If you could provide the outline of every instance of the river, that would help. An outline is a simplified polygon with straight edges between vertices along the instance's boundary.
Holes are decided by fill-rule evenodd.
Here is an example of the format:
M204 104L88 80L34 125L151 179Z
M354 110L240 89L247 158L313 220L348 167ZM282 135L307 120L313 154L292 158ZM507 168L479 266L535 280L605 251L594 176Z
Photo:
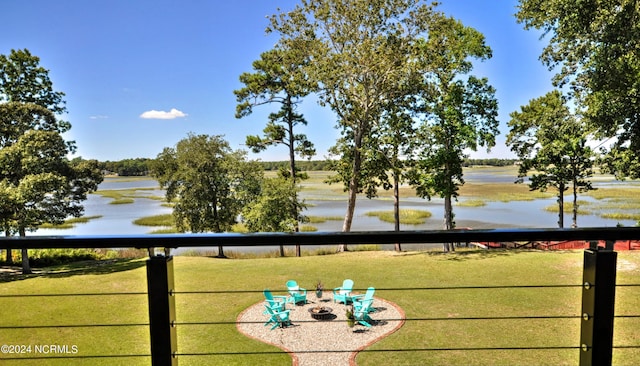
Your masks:
M132 221L141 217L171 213L171 208L165 207L157 197L165 194L153 179L138 179L106 178L99 188L101 190L136 190L133 204L111 204L112 198L107 198L97 194L90 194L85 204L85 216L101 215L101 217L75 226L69 229L40 229L30 235L134 235L150 233L154 228L135 225ZM556 204L555 198L528 201L486 202L486 206L472 207L454 205L455 220L457 227L468 227L477 229L522 227L527 228L550 228L557 227L557 213L545 211L545 207ZM381 221L377 217L365 215L368 211L393 210L393 201L388 198L372 199L361 198L357 201L352 231L393 230L393 224ZM430 230L442 228L443 214L443 199L426 200L415 197L408 197L401 200L401 208L428 210L433 214L425 223L417 225L401 225L401 230ZM338 193L329 199L318 199L317 195L312 195L303 191L301 195L309 206L305 214L309 216L324 217L344 217L347 205L345 193L343 200ZM579 227L612 227L617 225L632 226L636 225L635 220L619 220L603 218L596 214L578 216ZM513 175L495 174L490 170L465 172L466 182L493 182L498 183L513 182ZM342 220L334 220L311 224L321 231L341 231ZM601 180L593 184L600 187L630 185L639 186L637 182L619 182L611 180ZM570 226L570 215L565 214L565 226ZM580 199L595 201L590 197L581 195Z

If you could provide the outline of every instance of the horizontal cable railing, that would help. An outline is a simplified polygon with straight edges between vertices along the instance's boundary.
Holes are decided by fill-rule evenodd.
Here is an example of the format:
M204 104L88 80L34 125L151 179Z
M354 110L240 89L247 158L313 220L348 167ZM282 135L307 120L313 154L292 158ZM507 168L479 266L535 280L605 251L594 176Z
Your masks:
M467 351L553 350L579 350L582 346L578 343L570 345L544 346L492 346L470 347L426 347L422 348L408 347L400 349L369 349L359 350L353 349L333 350L329 351L323 350L295 350L296 354L351 353L355 352L370 353L393 353L426 352ZM582 315L577 312L573 314L561 315L532 315L510 316L466 316L444 317L411 317L395 318L377 317L375 321L402 321L406 323L444 321L448 322L471 321L513 321L558 320L562 319L575 320L582 320ZM574 288L582 288L584 284L559 284L545 285L534 284L528 285L439 286L433 287L376 288L376 291L382 292L397 291L395 292L408 291L486 290L503 289L508 290L517 289ZM194 356L269 355L281 354L277 351L235 352L178 352L176 356ZM243 324L263 324L263 321L245 321L230 320L226 321L202 321L198 322L188 321L176 321L177 326L223 326ZM188 291L173 291L177 296L184 295L205 295L249 293L262 293L262 290L248 290L210 290ZM640 344L634 345L614 345L613 349L640 349ZM640 314L618 315L614 318L640 318ZM625 287L640 287L640 283L618 285ZM315 323L317 320L297 320L296 323ZM364 288L354 288L354 291L364 291ZM278 292L287 292L284 288ZM346 323L346 320L336 321Z
M361 232L341 233L249 234L170 234L127 236L31 236L20 238L0 238L0 249L36 248L155 248L208 247L219 246L230 247L290 245L311 246L345 244L349 245L362 244L477 242L576 240L601 241L632 240L640 238L640 228L583 228L577 229L454 230L446 231ZM409 316L401 319L380 317L375 320L394 321L401 320L406 323L431 322L481 322L557 320L578 321L584 318L584 313L559 314L488 315L460 314L453 316ZM549 350L584 350L585 346L575 341L567 344L519 346L479 346L457 347L436 346L432 347L404 347L400 349L365 349L358 352L427 352L472 351ZM444 291L513 290L537 290L551 288L572 290L583 288L585 284L518 284L508 285L418 286L399 288L387 287L376 288L379 292L423 291L427 292ZM22 329L44 329L149 327L153 321L147 322L99 323L57 324L0 324L4 343L10 338L10 332ZM148 292L133 291L129 292L42 293L38 294L0 294L0 299L23 298L33 298L35 302L44 298L118 296L149 296ZM101 355L54 355L25 357L0 354L0 360L20 360L126 358L154 358L153 351L149 353ZM181 291L170 288L164 297L196 296L226 294L259 294L264 289L219 289L188 291ZM249 352L245 351L193 352L177 350L172 352L172 357L219 356L241 357L245 355L282 355L280 351ZM216 321L172 321L171 327L223 326L238 325L238 319ZM311 350L300 350L295 353L353 352L357 350L346 349L337 351ZM626 344L613 344L613 349L639 349L640 345ZM640 315L632 314L621 314L614 317L620 319L638 319ZM640 284L626 283L615 287L640 288Z
M392 318L376 318L377 321L394 321L415 322L446 321L450 322L461 321L487 321L520 320L571 319L581 319L579 314L572 315L534 315L512 316L467 316L445 317L405 317L400 319ZM581 345L560 345L556 346L497 347L493 346L471 347L428 347L422 348L408 347L401 349L389 349L361 350L360 352L382 353L389 352L424 352L463 351L534 350L560 350L579 349ZM581 285L518 285L512 286L502 285L500 286L458 286L436 287L386 288L380 288L379 291L463 290L504 289L574 288L583 286ZM68 324L46 325L0 325L0 330L23 329L117 327L132 327L149 326L149 323L124 323L120 324ZM88 355L28 357L8 357L0 358L9 361L25 360L70 359L129 358L151 357L151 354L119 355ZM268 351L250 352L238 351L236 352L205 352L177 353L176 356L232 356L281 354L281 351ZM1 295L0 297L44 297L79 296L146 295L146 293L109 293L105 294L91 293L45 294ZM231 294L246 293L262 293L262 290L209 290L207 291L175 291L175 295ZM222 325L236 325L240 323L235 320L225 321L196 322L176 321L175 326ZM319 350L296 351L296 353L351 353L357 351L353 349L327 351ZM613 345L613 349L640 349L640 345ZM640 318L640 314L635 315L617 315L616 318ZM640 284L627 284L619 286L628 286L638 287ZM312 323L316 320L297 321L301 323L307 322ZM262 320L257 322L243 322L263 324Z

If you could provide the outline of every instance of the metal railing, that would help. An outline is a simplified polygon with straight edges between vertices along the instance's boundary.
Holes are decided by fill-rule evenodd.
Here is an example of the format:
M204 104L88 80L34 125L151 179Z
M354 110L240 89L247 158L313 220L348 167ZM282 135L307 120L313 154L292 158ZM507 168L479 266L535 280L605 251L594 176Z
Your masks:
M174 234L127 236L37 236L0 238L0 249L16 248L149 248L151 254L154 248L208 247L214 246L235 247L253 247L286 245L319 246L342 244L391 244L398 243L425 244L440 243L582 240L592 241L592 247L584 252L583 284L561 285L557 287L580 287L582 292L582 310L580 315L561 315L555 317L567 319L581 319L580 344L575 346L541 347L545 349L580 349L580 365L599 365L610 364L612 359L616 269L617 253L612 250L614 240L640 240L640 228L581 228L577 229L534 229L478 230L375 232L337 232L253 234ZM114 355L119 358L136 357L150 357L152 365L176 365L180 356L188 356L178 353L176 327L194 325L176 322L175 296L190 292L176 292L173 279L173 257L152 255L147 262L147 292L113 293L107 295L138 296L147 295L149 308L149 323L111 324L86 324L33 326L33 328L51 327L55 328L76 327L149 327L150 341L150 354ZM457 321L503 320L508 319L538 319L538 315L511 317L458 317ZM475 348L438 348L430 349L409 347L401 350L378 350L374 352L395 352L449 350L471 350ZM41 297L48 296L103 296L102 292L79 294L46 294L0 295ZM448 290L448 287L417 287L389 290L412 291ZM437 321L445 319L424 317L403 319L407 321ZM30 326L0 326L0 330L26 328ZM43 359L80 357L74 355L40 357ZM501 350L517 350L523 347L497 347ZM598 247L596 241L607 241L607 247ZM450 288L459 290L479 288L474 286ZM541 286L521 284L520 288L536 288ZM107 356L95 355L84 358L102 358ZM482 288L502 288L502 286L482 286Z

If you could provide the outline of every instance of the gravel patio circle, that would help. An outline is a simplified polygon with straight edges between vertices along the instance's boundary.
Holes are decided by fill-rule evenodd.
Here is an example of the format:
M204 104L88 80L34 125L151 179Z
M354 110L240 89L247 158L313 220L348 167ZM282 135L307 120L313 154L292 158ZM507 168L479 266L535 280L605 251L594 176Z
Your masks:
M285 328L276 328L270 331L271 325L263 326L269 317L264 314L264 301L255 304L244 310L237 318L237 329L244 335L278 347L290 354L293 366L342 365L355 365L355 358L358 352L398 330L404 323L405 315L401 308L391 302L374 296L373 307L377 310L369 315L374 320L370 328L358 324L351 328L346 321L346 311L348 307L341 303L335 303L330 299L315 299L303 305L297 305L287 304L290 314L292 325ZM319 305L331 307L336 318L330 320L314 320L308 310Z

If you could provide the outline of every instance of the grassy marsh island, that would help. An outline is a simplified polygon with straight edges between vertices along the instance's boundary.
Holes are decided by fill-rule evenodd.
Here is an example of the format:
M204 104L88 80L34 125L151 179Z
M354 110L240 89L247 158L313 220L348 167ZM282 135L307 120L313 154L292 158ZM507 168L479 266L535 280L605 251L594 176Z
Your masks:
M169 227L175 226L175 222L174 218L172 214L164 214L160 215L157 215L144 217L134 220L133 223L140 226L171 226Z
M425 223L426 219L432 216L431 212L422 210L408 209L399 209L400 224L411 225L417 225ZM395 221L394 211L371 211L366 213L367 216L377 216L381 221L394 223Z
M161 196L155 196L141 193L138 191L154 191L159 188L153 188L143 187L141 188L124 189L104 190L98 190L93 193L106 198L111 198L112 200L109 204L129 204L134 203L136 198L143 198L163 201L165 198ZM152 178L146 177L147 181Z
M40 228L47 229L68 229L72 228L77 224L82 223L86 223L92 220L98 219L102 217L102 215L94 215L90 216L84 216L76 218L70 218L66 220L61 224L56 224L46 223L39 226Z

